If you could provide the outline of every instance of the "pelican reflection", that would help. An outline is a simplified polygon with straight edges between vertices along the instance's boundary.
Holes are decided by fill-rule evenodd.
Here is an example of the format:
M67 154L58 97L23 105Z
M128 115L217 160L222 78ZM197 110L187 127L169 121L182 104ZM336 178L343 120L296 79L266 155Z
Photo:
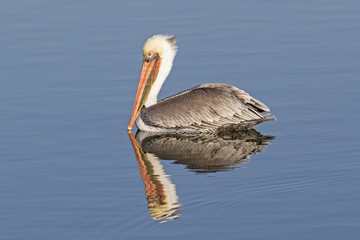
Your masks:
M168 160L174 160L173 164L183 164L191 171L199 173L205 173L234 170L244 163L253 155L264 150L264 149L274 137L263 135L253 129L228 134L220 135L189 135L169 133L163 134L159 133L138 131L135 138L131 132L129 134L139 167L142 180L145 185L145 190L147 197L149 213L155 220L159 220L166 221L178 218L181 214L180 208L181 204L179 203L175 185L171 181L170 176L166 174L159 159Z

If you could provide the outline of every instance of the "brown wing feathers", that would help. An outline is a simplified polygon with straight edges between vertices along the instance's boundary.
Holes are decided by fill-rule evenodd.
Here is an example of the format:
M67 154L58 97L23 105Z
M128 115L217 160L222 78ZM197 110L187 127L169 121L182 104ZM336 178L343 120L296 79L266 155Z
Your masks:
M203 84L196 87L167 98L148 108L141 111L141 117L147 125L170 129L182 128L197 129L214 129L227 124L239 124L250 121L259 121L265 117L260 112L269 111L269 109L266 105L255 99L245 92L232 86L224 84Z

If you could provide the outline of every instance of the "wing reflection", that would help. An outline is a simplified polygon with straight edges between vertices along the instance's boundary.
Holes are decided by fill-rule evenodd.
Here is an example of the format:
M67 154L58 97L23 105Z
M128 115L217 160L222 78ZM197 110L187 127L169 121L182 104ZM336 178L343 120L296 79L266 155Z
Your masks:
M273 137L269 136L265 136L253 129L249 130L236 132L229 135L220 136L214 135L162 135L146 132L137 132L136 138L144 152L151 153L164 160L175 160L174 164L182 164L192 171L199 173L203 173L233 170L239 167L235 166L245 162L252 156L259 152L263 151Z
M145 185L145 189L147 197L149 213L155 220L160 220L165 221L175 219L181 215L179 203L175 185L171 181L170 176L165 173L162 165L159 159L170 160L175 160L174 164L182 164L192 171L199 173L204 173L233 170L239 167L238 165L247 161L253 155L264 150L264 149L274 137L269 136L265 136L253 129L249 130L239 131L230 135L217 136L213 135L193 135L163 134L137 131L136 140L131 132L129 134L140 170L141 178Z

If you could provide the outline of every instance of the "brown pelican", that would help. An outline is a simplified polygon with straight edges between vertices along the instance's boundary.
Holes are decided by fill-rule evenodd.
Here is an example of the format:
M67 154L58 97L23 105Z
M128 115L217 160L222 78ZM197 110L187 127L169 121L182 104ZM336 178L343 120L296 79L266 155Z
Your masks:
M259 123L268 120L274 120L274 115L261 113L271 111L267 106L244 91L230 85L213 83L202 84L198 86L169 97L157 102L157 96L164 82L171 70L174 58L176 54L177 50L176 40L174 36L160 35L155 35L147 40L143 48L143 63L140 78L136 95L128 128L130 132L135 121L139 130L154 132L199 132L212 133L224 128L237 130L250 128Z

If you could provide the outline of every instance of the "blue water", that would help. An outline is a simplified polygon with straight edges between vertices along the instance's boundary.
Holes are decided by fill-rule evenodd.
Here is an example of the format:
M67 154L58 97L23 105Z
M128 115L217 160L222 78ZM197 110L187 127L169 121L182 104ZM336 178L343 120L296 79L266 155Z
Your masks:
M359 93L360 87L360 3L356 1L234 1L104 1L15 1L3 0L0 5L0 239L196 239L358 239L360 235L360 161ZM272 136L259 152L250 155L246 160L214 169L214 167L194 165L193 161L181 162L182 155L171 156L163 154L164 161L156 154L138 160L126 130L138 81L142 58L141 49L146 39L156 33L175 34L179 47L173 70L158 97L162 98L206 82L220 82L234 85L245 90L268 105L279 120L261 124L255 128L262 136ZM147 187L158 181L163 188L175 189L177 215L173 218L153 219ZM141 161L149 161L164 172L141 174Z

